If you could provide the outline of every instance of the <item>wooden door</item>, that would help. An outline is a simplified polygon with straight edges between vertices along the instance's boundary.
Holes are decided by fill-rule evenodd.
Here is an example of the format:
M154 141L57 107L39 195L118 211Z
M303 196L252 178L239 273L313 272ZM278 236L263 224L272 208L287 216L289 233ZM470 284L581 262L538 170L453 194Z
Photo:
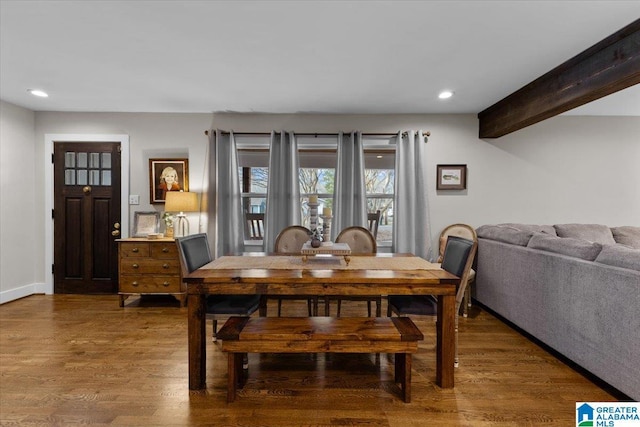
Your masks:
M54 142L54 212L54 292L90 294L97 293L116 293L118 276L117 247L115 240L120 237L121 183L120 142L91 143L75 142Z

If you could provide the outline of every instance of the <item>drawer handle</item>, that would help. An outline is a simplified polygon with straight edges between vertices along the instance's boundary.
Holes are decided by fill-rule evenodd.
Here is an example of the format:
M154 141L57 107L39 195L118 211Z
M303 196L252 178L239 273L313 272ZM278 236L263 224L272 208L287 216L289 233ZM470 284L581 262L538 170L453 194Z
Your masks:
M133 248L132 251L133 253L137 253L139 252L139 248L135 247L137 248Z
M138 282L137 281L133 281L135 282L132 282L132 286L137 287L138 286Z
M171 284L167 281L165 281L164 283L163 281L163 286L167 287Z
M135 263L131 266L135 269L139 268L139 265Z
M168 253L169 251L170 250L166 247L163 247L162 252L164 253Z
M165 269L168 269L169 268L169 264L165 263L161 266Z

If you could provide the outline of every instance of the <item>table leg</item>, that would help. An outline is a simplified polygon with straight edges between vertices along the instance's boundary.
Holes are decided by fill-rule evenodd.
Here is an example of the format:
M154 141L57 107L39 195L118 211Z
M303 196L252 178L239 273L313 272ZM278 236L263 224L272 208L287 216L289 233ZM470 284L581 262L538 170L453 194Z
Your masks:
M189 294L187 298L188 306L188 350L189 372L189 389L194 390L206 389L206 383L205 379L206 367L205 321L206 307L205 295L201 294Z
M436 379L436 384L443 388L454 388L454 382L455 339L455 295L438 295L437 325L437 345L436 354L437 358Z

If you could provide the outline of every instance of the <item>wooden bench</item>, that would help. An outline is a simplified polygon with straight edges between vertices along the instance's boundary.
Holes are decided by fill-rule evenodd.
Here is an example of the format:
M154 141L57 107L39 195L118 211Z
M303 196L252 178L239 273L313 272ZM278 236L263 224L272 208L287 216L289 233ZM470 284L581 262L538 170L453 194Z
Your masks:
M227 402L235 401L237 387L244 387L245 377L242 365L243 357L248 353L395 353L395 382L400 386L404 402L410 402L411 376L411 353L417 352L419 340L423 340L423 335L409 317L346 318L324 317L297 317L293 318L281 317L261 317L257 318L239 317L230 317L218 333L218 338L222 340L222 351L228 352L228 387Z

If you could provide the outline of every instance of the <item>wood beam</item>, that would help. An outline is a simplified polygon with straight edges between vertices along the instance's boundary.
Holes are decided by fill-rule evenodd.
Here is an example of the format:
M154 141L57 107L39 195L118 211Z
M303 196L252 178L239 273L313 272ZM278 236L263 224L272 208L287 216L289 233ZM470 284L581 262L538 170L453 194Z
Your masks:
M640 18L627 26L552 70L478 114L480 138L497 138L639 83L640 83Z

